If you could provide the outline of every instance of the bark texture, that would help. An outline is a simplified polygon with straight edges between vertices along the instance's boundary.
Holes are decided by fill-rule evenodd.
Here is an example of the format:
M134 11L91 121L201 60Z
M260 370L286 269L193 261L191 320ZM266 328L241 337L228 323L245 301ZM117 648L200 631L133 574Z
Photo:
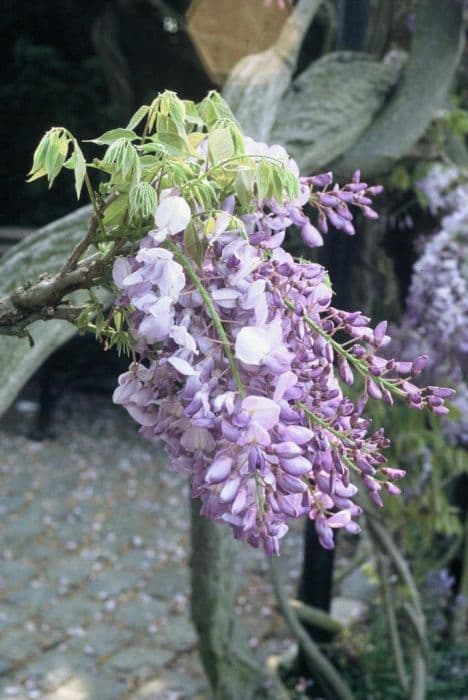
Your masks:
M7 253L0 261L0 298L38 279L43 274L53 274L59 270L75 246L86 233L91 212L90 207L84 207L34 232ZM37 321L28 328L34 340L34 346L30 347L27 339L0 335L0 356L3 360L0 364L0 417L14 400L23 386L48 356L76 333L76 328L68 322L59 320L52 320L45 322ZM73 302L79 304L83 293L78 291L71 297Z
M253 698L268 697L264 684L266 677L259 668L251 659L251 654L237 621L234 609L240 565L237 549L238 545L233 539L230 530L199 515L200 503L197 499L192 504L192 543L191 566L192 588L192 618L200 639L200 654L215 700L249 700Z
M369 128L399 77L398 67L380 62L366 54L341 51L328 54L312 64L291 83L280 104L270 139L274 143L284 144L289 153L296 159L302 172L307 173L319 171L352 146Z
M463 3L456 0L422 0L417 10L414 34L410 56L398 92L372 125L346 154L331 166L336 173L345 175L359 166L367 178L387 172L393 163L405 156L424 133L437 110L444 104L460 58L464 37L463 14Z

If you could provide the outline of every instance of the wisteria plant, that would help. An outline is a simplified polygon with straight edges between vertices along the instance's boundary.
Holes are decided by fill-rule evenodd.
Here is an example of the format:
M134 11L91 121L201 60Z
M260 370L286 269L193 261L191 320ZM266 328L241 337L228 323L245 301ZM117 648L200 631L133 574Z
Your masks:
M259 143L244 135L225 102L213 91L198 105L166 92L136 112L126 128L109 131L93 142L106 148L102 157L87 164L75 137L63 128L53 128L43 137L35 153L30 179L47 176L50 186L63 167L73 169L78 196L85 183L94 211L88 235L75 249L58 277L62 285L48 314L73 320L80 330L92 330L99 339L133 356L128 372L121 375L114 397L140 425L143 437L164 442L172 467L190 475L192 495L201 499L203 515L231 527L235 537L275 555L292 519L305 515L314 520L322 546L332 549L334 528L358 533L361 508L353 499L362 483L375 504L382 505L381 492L400 493L394 482L405 475L401 469L388 465L383 450L390 444L382 431L362 415L368 399L392 403L394 398L406 400L412 408L446 414L444 402L453 390L435 386L420 388L412 380L426 367L426 355L412 361L389 359L380 352L389 341L385 320L373 327L361 311L347 312L333 307L333 290L326 270L318 264L294 257L282 248L286 235L300 236L307 247L321 246L329 225L352 236L354 211L374 219L373 199L382 189L362 182L358 170L344 187L334 183L331 172L301 178L296 164L281 146ZM64 293L93 284L109 288L116 301L105 311L92 292L87 305L77 308L63 302ZM345 391L355 381L361 383L360 398L354 402ZM101 176L95 192L89 173L94 170Z

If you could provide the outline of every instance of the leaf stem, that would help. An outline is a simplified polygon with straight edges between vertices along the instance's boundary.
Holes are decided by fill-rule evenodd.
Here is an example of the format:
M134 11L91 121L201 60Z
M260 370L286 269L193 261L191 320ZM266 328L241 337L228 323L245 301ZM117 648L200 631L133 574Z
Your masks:
M244 396L244 389L236 362L231 348L231 344L210 296L205 288L188 258L176 244L169 240L165 242L167 247L181 264L191 279L202 298L212 318L217 333L223 345L224 349L233 377L235 383L240 396Z
M104 237L106 236L106 232L104 228L102 220L101 215L94 193L90 179L87 172L85 172L84 179L89 198L93 208L95 217L96 217L99 227Z
M369 372L366 364L356 357L346 349L329 334L321 328L319 324L306 314L304 314L303 318L307 326L316 332L329 343L335 351L344 357L357 369L361 376L365 378L369 376ZM377 384L399 398L406 398L405 392L397 387L394 383L381 377L374 377L373 375L372 380ZM294 310L295 306L293 302L289 299L285 298L284 303L290 310Z
M332 426L319 416L310 410L306 405L302 403L297 403L298 407L302 409L304 412L311 420L330 432L342 441L347 438L346 435L332 427Z

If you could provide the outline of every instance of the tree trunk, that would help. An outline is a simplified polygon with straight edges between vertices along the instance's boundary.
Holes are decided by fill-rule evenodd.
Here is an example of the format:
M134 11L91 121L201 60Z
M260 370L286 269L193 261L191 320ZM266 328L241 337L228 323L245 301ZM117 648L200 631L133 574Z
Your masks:
M320 545L313 521L307 519L304 530L304 557L300 583L297 597L306 604L329 613L331 607L334 561L334 550L326 550ZM329 642L333 635L322 627L316 627L303 622L303 626L313 640L320 644ZM309 665L307 657L299 647L294 669L298 676L308 677L309 673Z
M200 515L200 501L192 500L192 551L191 555L192 609L192 618L199 637L201 658L212 689L214 700L250 700L256 697L267 697L264 685L266 677L256 665L249 659L248 650L234 611L237 576L239 572L239 565L235 559L234 550L237 544L233 539L231 531L225 526L215 523Z

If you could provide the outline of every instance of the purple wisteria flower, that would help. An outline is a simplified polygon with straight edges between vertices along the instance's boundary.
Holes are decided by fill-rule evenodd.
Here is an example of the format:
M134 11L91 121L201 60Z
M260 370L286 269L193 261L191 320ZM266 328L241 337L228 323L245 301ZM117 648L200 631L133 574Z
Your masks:
M456 387L457 394L453 401L459 415L443 422L444 434L455 444L468 445L468 384L466 380L468 372L468 186L459 169L436 164L418 185L427 198L429 211L434 215L442 212L440 227L432 236L425 238L422 253L415 264L407 302L407 309L398 328L393 329L393 348L403 357L412 356L416 347L430 357L426 372L427 380L433 383L446 382Z
M114 281L120 292L117 303L128 310L138 357L121 377L113 398L140 424L142 436L164 442L173 467L190 475L193 496L201 498L203 514L232 528L235 537L276 555L290 519L305 515L314 520L323 547L333 548L333 532L337 527L356 534L361 508L352 500L358 491L354 481L360 477L375 504L382 505L381 492L399 493L394 483L405 473L387 466L382 450L389 445L381 429L372 431L370 422L361 415L368 399L392 401L394 396L405 398L416 409L426 406L436 413L445 412L444 399L451 390L418 388L411 379L424 369L425 356L407 363L385 358L380 351L389 341L384 322L372 328L364 315L334 309L326 270L318 264L296 260L280 246L289 227L295 225L308 245L320 245L328 223L350 234L354 232L350 205L360 208L367 217L376 216L371 204L380 187L368 187L356 172L351 183L341 188L333 185L331 173L301 179L296 200L281 201L254 196L246 207L236 200L234 188L215 213L192 208L180 192L161 192L155 219L156 227L145 236L136 255L115 261ZM293 179L298 177L297 166L280 146L271 147L245 139L245 153L281 162ZM187 228L205 241L201 262L192 259ZM356 374L363 380L362 396L355 404L342 389L353 383ZM308 201L319 211L318 229L302 209ZM336 340L343 332L349 337L345 344Z

